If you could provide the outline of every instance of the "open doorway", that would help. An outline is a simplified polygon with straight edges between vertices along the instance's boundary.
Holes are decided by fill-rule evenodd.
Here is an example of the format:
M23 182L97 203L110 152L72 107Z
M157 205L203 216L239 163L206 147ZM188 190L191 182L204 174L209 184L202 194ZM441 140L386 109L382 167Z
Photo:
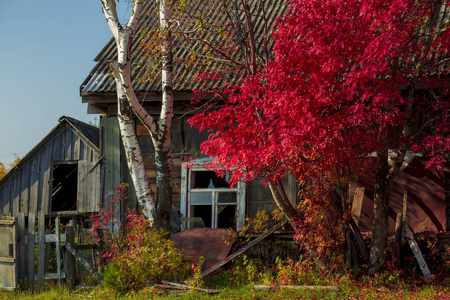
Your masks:
M51 210L52 212L77 210L77 201L78 179L78 163L55 163L53 170L52 204Z

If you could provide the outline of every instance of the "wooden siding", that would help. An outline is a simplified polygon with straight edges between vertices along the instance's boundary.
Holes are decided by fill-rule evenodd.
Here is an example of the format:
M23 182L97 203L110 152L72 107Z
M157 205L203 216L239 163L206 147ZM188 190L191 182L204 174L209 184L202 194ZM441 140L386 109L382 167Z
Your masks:
M51 197L53 169L55 162L60 162L71 161L76 162L82 160L95 163L99 157L99 151L93 148L88 140L80 138L79 133L76 134L71 126L66 123L61 123L59 127L55 128L40 144L39 148L35 149L22 159L21 163L8 174L6 178L0 184L0 208L2 213L17 216L20 211L27 215L31 212L36 213L42 210L47 214L51 213Z

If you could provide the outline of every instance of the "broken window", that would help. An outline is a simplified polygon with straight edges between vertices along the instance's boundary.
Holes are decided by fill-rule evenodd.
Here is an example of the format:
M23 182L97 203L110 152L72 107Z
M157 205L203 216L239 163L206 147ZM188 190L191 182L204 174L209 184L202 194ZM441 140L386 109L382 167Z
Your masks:
M230 228L237 230L241 230L244 222L245 206L245 186L242 182L232 187L225 178L220 177L214 172L208 170L200 165L205 160L199 160L191 166L185 163L182 170L182 193L180 206L184 229L195 227Z

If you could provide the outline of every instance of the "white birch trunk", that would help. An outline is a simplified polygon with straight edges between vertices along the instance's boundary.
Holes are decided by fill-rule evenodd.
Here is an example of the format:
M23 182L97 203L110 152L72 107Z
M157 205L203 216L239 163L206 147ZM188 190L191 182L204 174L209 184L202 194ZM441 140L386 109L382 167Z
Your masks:
M172 121L173 107L173 99L172 78L173 74L172 53L172 41L170 31L170 11L166 1L159 1L161 31L164 37L161 47L162 55L162 103L160 116L157 123L139 102L132 87L130 53L132 39L136 31L142 11L143 0L135 0L132 16L126 26L122 27L118 19L115 7L115 0L101 0L104 13L115 39L118 53L118 60L110 64L116 80L118 99L118 115L120 130L127 159L127 163L136 191L137 200L146 218L158 227L170 230L170 220L172 201L171 150L171 138L170 134ZM157 175L157 199L156 203L146 175L142 156L131 117L132 113L137 116L150 133L155 149L155 163Z
M171 158L171 131L173 108L173 83L172 85L173 69L172 41L170 23L171 16L169 7L166 0L159 0L159 12L160 26L162 37L161 52L162 50L162 105L160 115L158 122L158 134L152 137L155 147L155 158L157 189L157 210L160 223L160 227L165 228L168 232L170 229L170 222L172 202L172 181Z
M114 73L116 81L118 105L118 118L120 131L130 173L136 192L137 201L145 217L152 225L155 223L157 215L153 193L150 187L146 174L142 156L131 117L132 111L136 111L144 117L144 122L150 130L156 131L153 119L146 112L138 102L131 84L130 65L130 49L132 38L136 31L142 9L142 0L135 1L132 15L126 26L122 27L118 18L115 5L115 0L102 0L102 8L108 23L116 42L118 56L116 62L110 63L110 66Z

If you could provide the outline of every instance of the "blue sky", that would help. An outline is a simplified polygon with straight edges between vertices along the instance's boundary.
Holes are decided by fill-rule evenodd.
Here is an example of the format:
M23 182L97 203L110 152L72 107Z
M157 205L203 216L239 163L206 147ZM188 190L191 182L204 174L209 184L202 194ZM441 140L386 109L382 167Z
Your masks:
M112 36L101 9L100 0L0 0L0 162L8 164L13 161L15 152L22 157L42 140L58 123L58 118L65 115L87 122L93 122L96 115L87 115L87 104L82 104L78 88L94 66L94 58ZM121 19L126 20L129 9L128 1L122 0L119 7Z

